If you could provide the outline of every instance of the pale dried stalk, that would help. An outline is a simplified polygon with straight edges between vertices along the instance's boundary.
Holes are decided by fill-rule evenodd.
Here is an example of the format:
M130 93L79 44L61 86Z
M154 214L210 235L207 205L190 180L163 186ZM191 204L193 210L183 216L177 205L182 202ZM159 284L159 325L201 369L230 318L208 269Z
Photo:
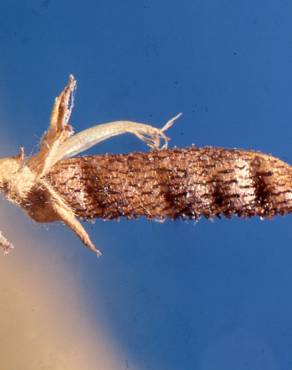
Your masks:
M60 95L56 98L52 111L49 129L42 138L39 152L26 160L22 148L18 156L0 159L0 190L4 192L7 199L25 210L32 219L39 222L63 221L78 236L87 247L98 255L102 254L92 242L89 236L77 218L73 209L62 197L57 190L47 181L46 176L57 162L63 159L81 153L95 144L114 136L129 133L133 134L143 141L152 149L160 149L160 141L164 141L163 148L167 147L168 138L164 133L180 115L180 114L168 121L165 126L160 129L146 124L127 121L112 122L96 126L77 134L73 136L73 128L68 124L73 107L74 94L76 87L76 80L71 74L68 83ZM11 244L1 235L0 244L6 251Z

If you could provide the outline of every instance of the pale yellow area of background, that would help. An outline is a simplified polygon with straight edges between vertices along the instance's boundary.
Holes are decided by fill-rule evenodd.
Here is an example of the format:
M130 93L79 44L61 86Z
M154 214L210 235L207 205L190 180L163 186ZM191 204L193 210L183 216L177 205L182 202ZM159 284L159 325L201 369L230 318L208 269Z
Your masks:
M12 218L14 211L10 206L1 201L0 206L0 221L1 229L6 229L6 235L10 235L17 247L9 256L3 256L0 251L0 370L37 370L111 369L124 369L124 362L118 353L117 349L102 325L100 320L92 324L88 315L86 306L83 301L78 282L78 278L74 277L74 270L60 259L56 250L48 244L38 252L42 240L36 240L27 235L23 226L19 224L17 212Z

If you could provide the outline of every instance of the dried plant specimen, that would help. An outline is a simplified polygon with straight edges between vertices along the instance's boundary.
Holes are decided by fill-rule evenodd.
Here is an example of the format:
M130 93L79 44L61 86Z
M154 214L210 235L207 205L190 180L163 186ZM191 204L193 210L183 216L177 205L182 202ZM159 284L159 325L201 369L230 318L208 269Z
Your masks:
M180 115L173 118L161 129L145 124L127 121L119 121L98 125L74 135L71 127L68 123L73 106L73 100L76 83L74 77L70 76L68 84L56 99L53 107L49 129L42 139L39 152L25 160L23 148L18 156L0 159L0 190L5 194L6 198L22 208L36 222L46 222L63 221L77 235L90 250L100 256L100 253L77 218L88 220L94 218L113 219L121 217L132 218L143 216L152 219L176 218L189 219L197 219L203 216L210 218L223 215L229 217L234 215L242 217L260 216L268 218L289 213L292 209L291 170L288 164L272 156L253 151L207 147L201 148L167 149L168 138L164 133ZM113 155L72 157L100 142L109 138L124 133L132 133L148 145L152 151L145 153L132 153L125 155ZM0 233L0 243L6 252L13 245Z

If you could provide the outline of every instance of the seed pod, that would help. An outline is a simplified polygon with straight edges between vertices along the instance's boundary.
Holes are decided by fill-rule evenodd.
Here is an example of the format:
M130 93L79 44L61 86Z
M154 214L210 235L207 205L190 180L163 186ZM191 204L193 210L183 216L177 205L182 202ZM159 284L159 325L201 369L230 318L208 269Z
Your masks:
M111 155L78 157L59 161L45 178L71 208L77 216L86 219L96 218L113 219L121 217L132 218L143 216L149 218L196 219L202 216L209 218L223 215L229 217L235 215L242 217L249 217L253 216L270 217L287 214L292 210L292 174L290 166L284 162L272 156L253 151L207 147L203 148L190 147L185 149L172 149L141 153L132 153L125 155Z

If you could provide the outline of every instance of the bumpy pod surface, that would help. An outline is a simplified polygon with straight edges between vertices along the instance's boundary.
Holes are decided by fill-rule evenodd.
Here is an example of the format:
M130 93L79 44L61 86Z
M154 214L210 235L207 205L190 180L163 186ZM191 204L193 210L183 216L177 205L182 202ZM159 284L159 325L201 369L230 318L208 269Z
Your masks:
M196 219L202 216L209 218L223 215L229 217L235 215L242 217L254 216L269 217L286 214L292 211L292 177L291 166L272 156L253 151L207 147L201 148L192 147L183 149L172 149L141 153L132 153L128 154L78 157L59 161L46 176L47 181L51 184L74 211L76 215L84 219L100 218L113 219L121 217L134 218L140 216L151 218L175 218Z

